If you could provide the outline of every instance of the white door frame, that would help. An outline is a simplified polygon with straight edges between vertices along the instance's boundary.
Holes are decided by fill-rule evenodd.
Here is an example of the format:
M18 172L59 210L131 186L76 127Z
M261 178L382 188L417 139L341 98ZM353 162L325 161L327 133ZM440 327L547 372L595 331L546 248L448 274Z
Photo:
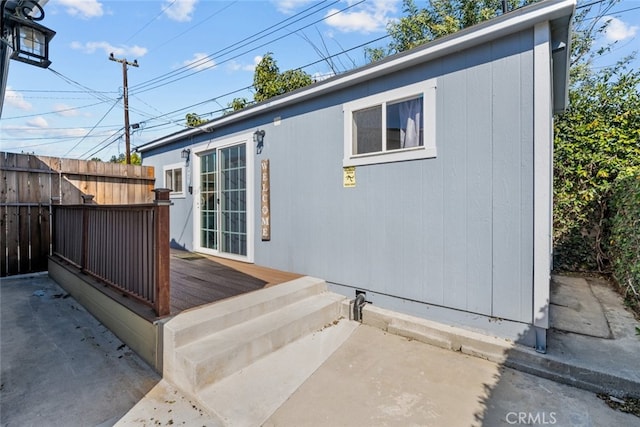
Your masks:
M195 251L221 257L252 263L254 262L254 238L255 234L254 215L254 164L255 162L251 144L252 138L252 133L247 133L232 137L226 137L205 142L192 148L192 154L193 200L193 247ZM236 145L245 143L246 163L246 209L247 255L243 256L205 248L201 246L201 171L201 155L209 153L214 150Z

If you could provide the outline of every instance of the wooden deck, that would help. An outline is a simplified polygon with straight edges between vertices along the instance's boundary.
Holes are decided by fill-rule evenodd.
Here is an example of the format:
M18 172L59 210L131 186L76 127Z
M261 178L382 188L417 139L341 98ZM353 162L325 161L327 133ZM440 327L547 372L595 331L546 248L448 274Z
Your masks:
M175 315L182 311L216 301L292 280L301 277L300 275L245 263L201 254L177 250L172 250L170 263L171 297L171 314Z

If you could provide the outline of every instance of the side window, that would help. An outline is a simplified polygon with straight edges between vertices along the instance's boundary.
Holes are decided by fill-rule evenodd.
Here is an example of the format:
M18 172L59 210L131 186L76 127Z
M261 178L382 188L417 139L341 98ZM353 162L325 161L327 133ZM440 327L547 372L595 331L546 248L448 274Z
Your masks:
M344 105L345 135L345 155L343 161L343 166L352 166L436 157L435 132L435 79L356 100Z
M164 184L165 188L169 188L171 190L170 197L184 197L184 183L183 176L184 178L183 167L182 163L175 165L169 165L164 167Z

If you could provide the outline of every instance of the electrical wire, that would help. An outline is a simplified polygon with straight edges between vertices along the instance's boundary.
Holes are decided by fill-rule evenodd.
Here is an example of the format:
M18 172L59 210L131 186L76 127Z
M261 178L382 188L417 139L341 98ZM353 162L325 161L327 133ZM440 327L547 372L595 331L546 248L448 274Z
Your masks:
M63 112L77 110L91 107L104 104L107 101L97 102L99 103L90 104L78 107L72 107L65 109L54 111L26 115L7 117L2 117L1 121L27 118L40 116L53 114L57 114Z
M126 43L145 29L152 23L158 19L165 11L175 4L177 0L173 0L172 2L165 7L161 9L161 10L158 14L145 24L138 30L128 38L123 42Z
M187 33L193 30L199 26L212 18L217 15L223 12L223 11L239 2L236 0L229 4L216 11L201 21L193 25L180 33L156 46L148 50L148 53L157 50L157 49L166 45Z
M113 134L106 138L96 146L79 156L81 158L87 159L91 158L108 147L112 144L121 139L124 135L124 126L117 131ZM105 144L111 137L113 140ZM99 148L98 147L104 144L103 148ZM90 153L91 151L97 149L97 150Z
M122 98L123 97L119 97L113 104L94 126L88 131L86 135L81 138L75 145L66 152L63 156L67 157L66 156L83 142L96 128L106 117L111 111L119 102Z
M87 93L104 102L112 102L116 99L106 96L103 92L96 91L66 76L61 73L50 67L46 68L64 81L71 85L84 89Z
M199 66L228 54L231 49L239 49L247 46L255 42L258 37L263 38L272 34L282 29L277 27L294 18L318 6L314 5L288 18L266 28L254 34L217 51L198 60L181 67L177 69L147 81L130 87L130 93L143 92L164 86L157 83L171 79L177 76L188 72ZM331 16L356 6L364 2L366 0L361 0L333 14L313 22L309 26L327 19ZM336 0L321 9L310 13L295 20L287 25L290 25L300 21L340 1ZM206 67L181 77L173 79L166 84L168 84L199 73L217 65ZM264 46L272 42L267 42L259 46L220 62L223 63ZM292 34L288 34L272 41L276 41Z

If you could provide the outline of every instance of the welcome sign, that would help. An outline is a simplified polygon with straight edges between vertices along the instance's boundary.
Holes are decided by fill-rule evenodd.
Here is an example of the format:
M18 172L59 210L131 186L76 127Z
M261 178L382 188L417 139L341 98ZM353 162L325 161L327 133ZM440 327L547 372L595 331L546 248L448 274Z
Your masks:
M262 241L269 241L271 236L270 223L270 183L269 160L267 159L261 161L261 237Z

